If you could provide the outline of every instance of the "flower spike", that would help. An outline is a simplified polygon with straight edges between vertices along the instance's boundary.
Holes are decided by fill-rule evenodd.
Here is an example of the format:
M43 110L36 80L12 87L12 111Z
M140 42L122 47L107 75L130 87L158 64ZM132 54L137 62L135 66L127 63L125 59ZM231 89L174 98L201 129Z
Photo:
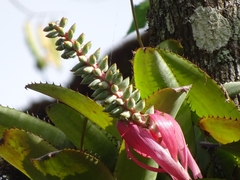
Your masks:
M145 101L141 98L140 91L131 84L129 78L123 79L122 75L117 68L116 64L114 64L109 67L108 62L108 57L106 56L99 60L100 54L100 49L98 49L92 54L88 56L87 54L91 47L91 42L83 44L85 35L81 34L77 39L73 39L76 28L76 24L72 25L68 31L64 32L64 28L67 23L67 18L63 18L58 22L53 22L43 29L49 34L45 35L50 38L59 37L55 44L58 51L63 51L62 58L68 59L76 56L78 57L79 63L73 67L71 71L76 75L82 77L82 84L89 84L89 87L94 91L91 97L105 107L105 111L120 119L117 124L117 128L120 134L125 141L128 156L140 166L151 171L162 172L167 172L175 180L186 180L191 179L188 173L187 168L191 169L194 179L201 178L203 177L186 144L182 131L176 120L175 120L168 114L158 111L154 111L154 107L150 107L145 113L142 112L145 107ZM130 148L145 157L152 158L161 168L153 168L139 162L132 154Z

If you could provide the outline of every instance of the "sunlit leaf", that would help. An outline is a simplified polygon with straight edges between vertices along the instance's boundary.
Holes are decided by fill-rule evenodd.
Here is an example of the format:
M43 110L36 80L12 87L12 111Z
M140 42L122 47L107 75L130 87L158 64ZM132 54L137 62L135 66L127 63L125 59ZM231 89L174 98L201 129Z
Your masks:
M38 157L43 155L52 151L56 151L57 149L38 136L35 135L25 131L18 129L10 129L6 131L5 131L3 135L3 137L0 141L0 156L4 158L4 159L30 178L36 180L41 180L45 179L43 174L34 167L30 160L32 158Z
M167 40L166 40L160 43L156 48L159 48L167 50L175 53L181 55L183 55L183 46L180 44L181 43L173 39L169 39Z
M232 101L226 102L226 98L221 88L217 85L215 81L210 78L206 73L201 70L195 65L189 61L178 55L171 52L160 49L158 51L171 70L180 86L192 84L192 88L188 94L187 100L190 105L191 109L197 113L200 117L207 116L215 116L231 118L236 119L240 118L240 114L238 110Z
M84 152L78 151L76 150L67 149L63 150L52 152L41 157L40 158L32 159L32 161L36 168L42 172L47 178L53 176L54 177L58 177L58 179L71 180L87 179L92 180L90 179L105 180L112 180L114 179L112 175L106 167L98 159L91 155Z
M70 89L65 88L51 84L45 84L39 83L41 84L30 84L25 87L39 92L49 96L58 100L66 104L79 112L90 120L98 125L102 128L104 129L117 138L120 139L119 133L117 131L115 126L116 120L115 120L111 117L110 117L108 113L103 112L103 107L98 104L91 99L81 94Z
M133 62L134 76L136 88L140 90L142 98L146 98L155 92L156 92L160 89L166 88L169 87L173 88L175 87L179 87L179 85L176 80L171 70L157 51L153 48L145 48L143 49L141 48L136 51ZM189 84L184 84L187 85L191 85Z
M199 117L208 116L215 116L231 118L236 119L240 118L240 114L234 104L231 100L226 103L226 98L222 90L210 77L191 62L176 54L162 49L148 48L141 48L136 51L134 59L134 75L136 86L141 92L143 98L147 97L158 90L163 88L170 87L172 88L175 87L183 86L192 84L192 87L189 93L188 92L187 100L190 105L191 109L196 112ZM214 94L214 96L210 96L210 94Z
M175 117L185 98L187 94L186 92L189 91L190 87L191 86L187 86L185 87L179 88L177 89L165 88L158 91L149 96L146 100L146 105L145 110L146 110L152 106L157 110L171 114L174 118Z
M218 141L223 144L225 144L235 142L240 140L240 121L232 119L223 118L215 117L207 117L209 118L204 118L200 120L199 124L201 128L202 129L206 131Z

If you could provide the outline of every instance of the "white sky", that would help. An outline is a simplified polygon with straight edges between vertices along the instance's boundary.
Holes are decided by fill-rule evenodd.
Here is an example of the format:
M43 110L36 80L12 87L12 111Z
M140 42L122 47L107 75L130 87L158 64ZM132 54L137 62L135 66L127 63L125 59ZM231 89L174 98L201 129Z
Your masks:
M0 29L1 34L0 55L0 105L12 107L21 110L28 106L29 103L47 97L34 91L25 89L25 85L32 82L46 82L65 85L72 76L70 69L77 63L77 59L65 60L61 61L62 65L62 69L57 69L53 66L50 66L45 72L40 72L35 66L35 61L26 44L23 28L26 21L29 21L37 26L41 25L44 26L49 22L59 20L63 17L67 17L69 21L68 25L77 24L77 29L76 36L83 32L85 33L86 37L85 42L92 40L92 51L95 51L100 46L102 50L102 56L116 44L123 40L132 20L131 8L129 0L43 0L39 1L27 0L1 0L0 5L0 14L1 18ZM18 6L18 8L11 3L16 1L21 3L25 8ZM139 3L143 0L134 0L135 5ZM36 13L31 15L27 10L27 9Z

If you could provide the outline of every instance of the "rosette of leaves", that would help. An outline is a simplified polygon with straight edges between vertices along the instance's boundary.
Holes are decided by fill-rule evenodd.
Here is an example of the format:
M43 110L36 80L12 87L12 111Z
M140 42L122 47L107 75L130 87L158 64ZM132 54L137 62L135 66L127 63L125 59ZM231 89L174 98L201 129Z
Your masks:
M91 43L84 44L84 35L82 34L76 39L72 38L77 25L71 26L69 30L65 32L67 18L63 18L58 22L50 23L44 30L49 38L58 38L56 42L56 50L63 51L62 57L66 59L77 57L79 61L77 65L72 68L73 73L82 77L82 84L88 84L93 90L92 99L72 90L52 84L42 83L29 84L25 87L57 99L59 103L54 104L46 108L47 114L55 126L51 125L32 116L6 107L0 107L0 128L2 135L0 146L0 155L31 179L117 179L144 179L148 180L163 179L170 179L167 175L145 170L139 167L126 157L123 145L115 126L116 121L121 118L139 120L139 116L147 112L152 106L156 109L170 114L177 119L183 130L185 138L205 177L230 178L239 176L239 138L239 112L231 101L226 101L224 91L206 74L186 59L179 55L182 50L181 44L173 40L167 40L155 48L141 48L136 51L133 61L134 79L134 85L131 84L129 78L123 79L115 64L108 67L108 60L106 56L101 58L99 49L91 55L87 56ZM201 149L199 142L206 139L213 143L224 144L211 151L207 148ZM157 166L151 159L139 158L145 163L152 166ZM203 131L207 131L210 136L206 136ZM218 128L214 128L214 124L218 124Z

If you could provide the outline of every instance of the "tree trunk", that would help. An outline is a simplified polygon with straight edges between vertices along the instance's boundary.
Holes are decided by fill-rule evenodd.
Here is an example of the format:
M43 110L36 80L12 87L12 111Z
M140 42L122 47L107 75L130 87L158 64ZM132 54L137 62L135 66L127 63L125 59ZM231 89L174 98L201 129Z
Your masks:
M189 0L150 0L150 8L147 17L149 24L149 28L150 46L155 46L167 39L175 39L181 42L184 48L184 57L185 57L194 63L204 71L217 82L222 84L226 82L237 81L239 80L239 60L240 56L239 52L240 46L240 2L237 0ZM236 105L239 106L240 96L232 97Z

